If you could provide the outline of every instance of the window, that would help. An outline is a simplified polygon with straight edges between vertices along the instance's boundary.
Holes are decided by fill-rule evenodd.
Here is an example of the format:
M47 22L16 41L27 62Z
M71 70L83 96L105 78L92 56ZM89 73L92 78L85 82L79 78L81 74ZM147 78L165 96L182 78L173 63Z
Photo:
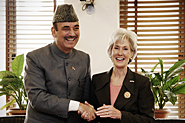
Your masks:
M53 38L50 29L51 29L54 11L54 7L57 5L63 4L65 0L57 0L59 1L53 0L6 0L6 16L3 14L6 18L6 70L12 71L11 70L11 66L14 58L18 55L22 54L26 55L28 52L46 45L53 42ZM9 99L9 97L7 97L7 102ZM13 105L14 108L17 105ZM3 26L0 28L4 28Z
M136 58L134 62L129 66L134 70L139 73L141 73L140 67L146 70L150 71L153 66L158 62L158 57L162 59L164 63L164 69L168 69L170 67L177 61L181 59L185 59L185 25L184 21L185 17L185 0L120 0L120 27L129 29L134 31L138 36L138 53ZM171 117L175 117L179 116L179 118L185 118L185 114L182 108L184 108L184 95L180 95L179 100L176 105L172 107L171 103L166 106L170 107L172 111L170 115ZM185 72L183 71L181 78L185 78ZM179 105L179 110L178 108Z
M7 60L6 70L11 70L11 64L13 60L16 56L22 54L23 52L26 56L27 52L28 52L46 45L54 41L50 31L52 24L53 15L54 7L55 5L59 5L64 3L64 0L57 0L59 1L53 0L7 0L6 8L7 26L6 32L7 36L6 42L7 42L7 52L6 58L7 56L6 62Z

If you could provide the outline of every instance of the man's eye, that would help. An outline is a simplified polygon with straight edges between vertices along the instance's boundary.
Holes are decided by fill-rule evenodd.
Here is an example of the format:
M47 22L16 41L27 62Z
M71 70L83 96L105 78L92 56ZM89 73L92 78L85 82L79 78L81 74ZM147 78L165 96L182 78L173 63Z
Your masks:
M75 27L74 30L79 30L79 27Z
M62 28L62 30L69 30L69 28Z
M114 47L114 49L120 49L118 47Z

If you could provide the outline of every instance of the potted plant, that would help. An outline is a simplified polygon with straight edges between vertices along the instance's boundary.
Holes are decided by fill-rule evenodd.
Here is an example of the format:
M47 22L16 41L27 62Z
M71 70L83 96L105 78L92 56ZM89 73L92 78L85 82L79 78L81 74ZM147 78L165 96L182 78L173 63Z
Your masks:
M152 85L152 88L155 100L156 105L159 107L159 110L163 110L166 103L166 102L170 101L174 106L177 99L177 94L185 94L185 78L179 80L179 74L183 71L183 67L185 64L185 59L178 61L170 68L168 70L164 71L163 66L163 62L159 57L159 62L152 68L150 72L146 71L142 68L141 69L145 76L149 77L150 80ZM159 65L160 65L160 69L161 71L156 73L155 71L154 73L155 68ZM158 111L156 108L155 113L155 118L157 118L158 117L157 113ZM160 114L161 116L163 115L161 114ZM163 118L161 117L159 117L159 118Z
M8 71L0 71L0 87L1 85L0 92L0 96L5 95L10 96L8 97L13 97L13 100L12 100L8 102L2 107L1 106L1 110L11 105L16 102L19 108L19 110L25 110L27 105L28 101L24 86L23 80L23 76L21 74L23 70L24 60L24 54L18 56L13 60L12 65L12 71L14 72Z

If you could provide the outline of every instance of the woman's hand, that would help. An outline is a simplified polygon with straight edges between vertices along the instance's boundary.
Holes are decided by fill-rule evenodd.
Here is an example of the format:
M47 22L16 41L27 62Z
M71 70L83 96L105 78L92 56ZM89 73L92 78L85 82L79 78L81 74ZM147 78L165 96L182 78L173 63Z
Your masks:
M122 115L120 111L112 106L113 105L107 105L103 104L103 106L98 108L97 110L98 110L96 113L96 115L101 117L102 118L108 118L109 117L115 119L121 119L121 115Z

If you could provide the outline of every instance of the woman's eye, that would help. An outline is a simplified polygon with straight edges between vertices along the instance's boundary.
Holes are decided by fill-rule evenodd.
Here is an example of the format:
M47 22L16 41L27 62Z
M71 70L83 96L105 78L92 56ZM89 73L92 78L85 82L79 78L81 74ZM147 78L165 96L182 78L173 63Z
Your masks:
M123 48L123 50L128 50L128 48Z

